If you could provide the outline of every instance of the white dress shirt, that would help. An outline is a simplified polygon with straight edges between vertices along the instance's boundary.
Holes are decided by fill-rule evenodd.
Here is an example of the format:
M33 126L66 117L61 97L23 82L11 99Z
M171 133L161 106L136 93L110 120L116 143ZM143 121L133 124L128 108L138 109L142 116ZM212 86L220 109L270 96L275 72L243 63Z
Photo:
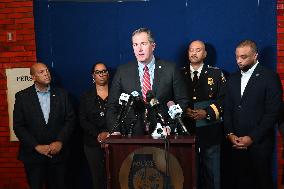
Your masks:
M259 62L257 60L256 64L247 71L245 72L241 71L242 76L241 79L241 96L243 96L244 91L250 78Z
M194 71L195 71L199 72L197 73L198 79L200 75L204 64L203 62L200 67L199 66L198 70L194 70L194 69L191 64L190 67L191 79L193 80L194 75Z

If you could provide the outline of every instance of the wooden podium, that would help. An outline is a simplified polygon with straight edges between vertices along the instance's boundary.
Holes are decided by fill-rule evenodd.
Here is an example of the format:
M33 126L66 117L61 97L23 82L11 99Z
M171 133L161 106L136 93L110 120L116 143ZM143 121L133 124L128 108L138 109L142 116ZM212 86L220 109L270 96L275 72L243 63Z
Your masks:
M128 189L145 188L168 189L172 188L177 189L196 189L195 164L195 138L192 136L170 136L166 139L155 139L150 136L135 136L131 137L123 136L111 136L104 142L107 144L106 151L107 186L108 189Z

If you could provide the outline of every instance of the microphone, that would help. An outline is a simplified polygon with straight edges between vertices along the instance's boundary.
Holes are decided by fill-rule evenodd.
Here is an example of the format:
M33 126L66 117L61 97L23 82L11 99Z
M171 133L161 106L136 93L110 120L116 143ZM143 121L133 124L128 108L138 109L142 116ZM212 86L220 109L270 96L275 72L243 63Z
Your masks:
M121 123L123 116L124 118L125 110L126 109L130 96L130 95L125 93L121 93L120 97L119 98L119 103L121 106L120 110L117 116L116 122L112 129L111 128L110 134L112 134L115 130Z
M121 120L122 115L123 117L123 113L124 113L130 97L130 95L125 93L121 93L119 100L119 104L121 105L121 108L119 113L117 117L117 122L120 122Z
M129 94L122 93L121 98L122 96L121 100L123 104L124 101L125 105L123 106L124 108L124 113L121 114L120 120L117 121L121 122L125 121L124 120L127 116L131 109L134 105L136 101L136 98L139 98L139 93L137 91L133 91L130 96Z
M134 103L133 107L136 112L140 112L140 113L145 111L145 105L143 99L142 99L140 94L138 93L140 92L134 91L131 93L131 95L134 101Z
M168 114L169 112L169 114L172 119L176 119L182 127L182 133L188 135L189 135L189 133L186 128L186 127L181 119L181 116L183 112L180 106L178 105L180 104L174 105L176 104L172 101L169 101L167 104L167 105L169 109Z
M150 91L152 90L148 91L146 95L146 99L149 104L150 107L153 108L156 114L156 116L163 126L167 125L166 124L166 121L165 120L160 112L161 112L160 110L159 103L158 99L155 97L154 96L152 91Z

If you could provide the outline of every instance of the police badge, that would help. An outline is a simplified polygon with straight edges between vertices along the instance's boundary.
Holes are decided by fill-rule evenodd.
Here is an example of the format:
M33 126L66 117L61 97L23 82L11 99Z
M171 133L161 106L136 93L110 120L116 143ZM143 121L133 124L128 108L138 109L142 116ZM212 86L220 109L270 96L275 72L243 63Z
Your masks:
M214 82L213 78L208 78L208 85L213 85L214 83Z

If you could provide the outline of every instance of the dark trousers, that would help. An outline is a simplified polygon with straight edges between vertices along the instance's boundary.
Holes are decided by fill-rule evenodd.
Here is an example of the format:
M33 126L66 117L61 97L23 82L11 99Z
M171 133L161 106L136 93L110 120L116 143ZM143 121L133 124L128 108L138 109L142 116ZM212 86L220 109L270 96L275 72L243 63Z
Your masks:
M64 163L60 162L61 163L54 163L50 161L47 161L43 163L24 163L24 167L26 172L27 179L30 186L30 189L43 189L45 185L46 187L44 188L49 189L66 189L65 184L65 168Z
M220 145L214 145L209 147L199 148L196 154L196 158L197 166L196 164L197 170L197 188L200 189L220 189Z
M89 165L90 169L92 175L93 189L105 189L106 187L106 180L104 154L104 149L98 146L99 147L93 147L85 145L84 146L84 151Z
M235 189L273 189L272 166L272 153L271 149L267 150L263 149L261 150L253 147L246 150L238 150L232 149L232 172L233 176L232 180L233 180L232 188Z

